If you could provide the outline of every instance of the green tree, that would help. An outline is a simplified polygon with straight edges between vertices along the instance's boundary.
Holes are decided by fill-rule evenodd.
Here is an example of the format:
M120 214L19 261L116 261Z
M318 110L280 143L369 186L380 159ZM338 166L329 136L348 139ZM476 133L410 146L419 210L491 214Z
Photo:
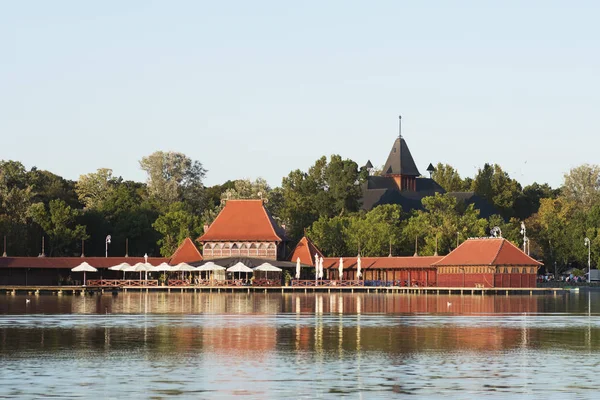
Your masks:
M585 164L572 169L564 176L563 193L566 199L573 202L584 211L590 210L594 204L600 203L600 165L595 165Z
M337 216L330 218L323 216L313 223L307 232L309 236L314 242L317 247L326 254L333 257L346 256L352 253L348 246L348 240L345 235L350 222L350 218L346 216Z
M85 226L76 224L76 219L80 215L80 211L72 208L62 200L51 200L47 208L43 203L36 203L31 206L29 212L32 219L35 223L39 224L49 239L48 245L46 246L49 250L49 255L69 255L68 249L74 249L78 244L79 240L88 238Z
M487 200L496 207L502 216L507 219L514 216L514 205L517 198L521 195L522 189L520 184L509 176L508 173L504 172L500 166L496 164L492 165L486 163L483 168L479 170L472 183L472 190Z
M451 166L447 164L438 163L435 168L435 170L432 174L432 179L434 180L448 192L461 192L470 190L470 187L466 187L464 182L457 171Z
M184 200L196 209L200 208L204 202L202 198L204 187L202 182L206 172L199 161L194 161L182 153L158 151L146 157L143 157L140 163L141 168L147 173L147 187L149 195L156 202L159 207L166 210L172 204Z
M13 161L0 161L0 231L9 238L8 243L10 249L6 249L9 254L27 254L28 218L28 211L34 196L33 188L27 183L27 172L25 168L21 163Z
M309 168L308 172L297 170L291 172L288 176L283 178L281 191L282 205L279 212L282 221L289 227L288 231L293 239L298 239L303 233L304 229L310 226L321 217L328 217L339 216L358 211L360 206L359 200L362 195L361 186L367 176L367 172L364 168L359 170L357 165L354 161L342 159L339 155L332 155L329 162L324 156L317 160L314 165Z
M515 212L515 217L523 221L539 211L541 198L555 198L560 194L560 190L553 189L547 184L542 184L534 183L523 188L522 194L516 199L514 206Z
M348 226L344 235L351 254L357 253L360 248L360 254L364 256L382 256L387 255L391 252L398 256L398 246L400 245L402 229L402 210L400 205L381 205L364 214L356 214L350 217Z
M160 246L160 251L163 256L168 256L172 255L179 245L185 238L190 237L195 238L199 236L201 231L201 222L199 217L194 215L187 211L183 203L179 202L171 205L166 213L158 217L152 226L162 235L158 242Z
M438 254L446 254L456 247L456 241L465 238L483 236L488 223L485 219L479 218L479 210L474 209L474 204L465 207L450 195L437 193L433 196L425 197L422 201L424 209L416 211L408 220L406 228L404 232L405 240L412 243L417 237L421 247L419 254L430 255L435 254L436 249Z
M101 168L96 171L98 172L81 175L75 185L75 190L79 200L88 209L99 209L103 207L105 203L111 196L114 190L116 180L112 174L112 170L107 168Z

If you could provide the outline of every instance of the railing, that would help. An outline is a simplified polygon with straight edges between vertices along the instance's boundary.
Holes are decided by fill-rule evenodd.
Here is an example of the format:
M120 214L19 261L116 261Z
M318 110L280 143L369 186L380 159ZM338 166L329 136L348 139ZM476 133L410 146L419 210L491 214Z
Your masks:
M360 287L365 286L365 282L362 280L300 280L292 280L292 286L299 287Z
M87 286L100 287L112 287L116 288L127 287L158 286L158 280L113 280L102 279L98 280L87 280Z
M253 286L258 287L276 287L281 286L281 281L279 280L259 279L255 279L252 284Z

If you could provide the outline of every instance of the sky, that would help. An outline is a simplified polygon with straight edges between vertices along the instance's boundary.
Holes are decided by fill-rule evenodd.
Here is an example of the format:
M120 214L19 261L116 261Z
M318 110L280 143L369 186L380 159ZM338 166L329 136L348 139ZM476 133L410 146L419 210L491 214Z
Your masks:
M112 168L114 175L137 181L146 180L138 160L156 150L177 151L203 163L208 172L204 183L211 186L232 179L264 177L274 187L293 169L307 170L322 155L338 154L364 165L368 159L376 166L383 165L398 133L398 115L402 115L402 133L422 174L430 163L442 162L454 166L462 176L473 176L484 163L497 163L524 185L537 182L560 186L568 169L584 163L599 163L600 135L597 115L600 108L600 3L591 1L312 1L52 1L7 1L0 3L0 159L13 159L73 179L102 167Z

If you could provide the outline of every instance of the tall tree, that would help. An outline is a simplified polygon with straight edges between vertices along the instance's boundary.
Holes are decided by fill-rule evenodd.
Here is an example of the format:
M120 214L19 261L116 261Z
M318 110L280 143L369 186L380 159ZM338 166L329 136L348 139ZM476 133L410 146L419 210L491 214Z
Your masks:
M80 215L80 211L72 208L62 200L51 200L48 207L41 203L36 203L31 206L29 211L33 221L40 225L50 240L47 247L49 250L49 255L71 255L68 249L72 250L78 246L79 240L88 238L85 226L76 224L76 219Z
M495 206L503 217L507 219L514 216L514 206L515 202L522 192L522 187L517 181L513 179L497 164L491 165L486 163L483 168L479 170L472 183L472 190L479 195L488 200L491 204Z
M457 171L451 166L447 164L438 163L432 175L432 179L434 180L448 192L460 192L470 190L470 187L466 187L464 182Z
M188 212L182 203L178 202L171 205L166 213L158 217L152 226L162 235L158 242L160 246L160 251L163 256L170 256L174 253L178 246L185 238L190 237L194 238L200 235L201 229L200 218Z
M355 212L360 208L359 200L362 194L361 186L368 173L364 168L359 170L357 165L354 161L342 159L339 155L332 155L329 162L324 156L317 160L314 165L309 168L308 172L297 170L291 172L288 176L283 178L281 195L283 200L280 215L283 221L290 227L288 231L293 239L299 238L305 229L321 217L330 217Z
M456 199L450 195L437 193L433 196L423 198L422 203L424 209L416 211L408 220L406 228L403 233L407 242L411 242L418 238L420 245L419 254L431 255L435 253L436 249L438 254L446 254L452 249L456 247L456 241L470 237L484 236L488 222L484 219L479 218L479 210L474 209L474 204L465 207L458 203Z
M172 204L185 199L190 205L194 201L193 208L200 208L202 202L195 203L195 199L200 198L204 187L202 182L206 172L199 161L194 161L182 153L158 151L146 157L143 157L140 163L141 168L148 174L147 182L148 192L151 198L155 200L160 207L165 210Z
M592 206L600 201L600 165L585 164L572 169L564 176L563 193L568 200L573 202L584 210L590 210Z
M103 207L105 203L111 196L114 190L116 181L112 174L112 170L107 168L101 168L96 171L98 172L81 175L75 185L75 190L79 200L88 209L99 209Z
M27 254L28 213L34 194L32 187L27 182L27 172L25 168L21 163L13 161L0 161L0 229L3 234L9 237L8 244L10 247L7 251L8 253Z

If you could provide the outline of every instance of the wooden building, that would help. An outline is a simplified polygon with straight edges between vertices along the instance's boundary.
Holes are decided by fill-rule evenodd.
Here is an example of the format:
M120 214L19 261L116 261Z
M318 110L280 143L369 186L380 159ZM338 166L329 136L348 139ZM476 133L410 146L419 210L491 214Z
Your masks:
M500 287L515 288L536 287L537 270L542 264L526 254L506 239L500 238L474 238L463 242L460 246L445 257L433 264L437 269L438 287Z
M444 258L439 256L417 257L412 256L410 257L361 257L361 267L362 279L366 281L374 281L393 282L394 285L401 286L437 286L436 267L432 264ZM343 257L343 279L352 280L357 280L357 271L358 257ZM324 269L330 279L339 279L339 257L332 258L324 258Z
M220 258L243 257L251 257L275 260L284 255L285 232L275 222L265 207L262 200L228 200L223 209L209 227L205 227L205 233L198 240L203 246L202 256L206 260Z
M51 285L66 284L68 277L74 282L81 282L84 274L70 271L84 261L99 270L95 273L88 273L87 278L102 277L106 279L116 279L122 277L122 272L109 270L110 267L123 263L127 263L131 265L145 261L144 257L0 257L0 285ZM202 256L190 238L184 240L171 257L148 257L147 262L152 265L158 265L164 262L174 265L184 262L192 262L201 260Z

